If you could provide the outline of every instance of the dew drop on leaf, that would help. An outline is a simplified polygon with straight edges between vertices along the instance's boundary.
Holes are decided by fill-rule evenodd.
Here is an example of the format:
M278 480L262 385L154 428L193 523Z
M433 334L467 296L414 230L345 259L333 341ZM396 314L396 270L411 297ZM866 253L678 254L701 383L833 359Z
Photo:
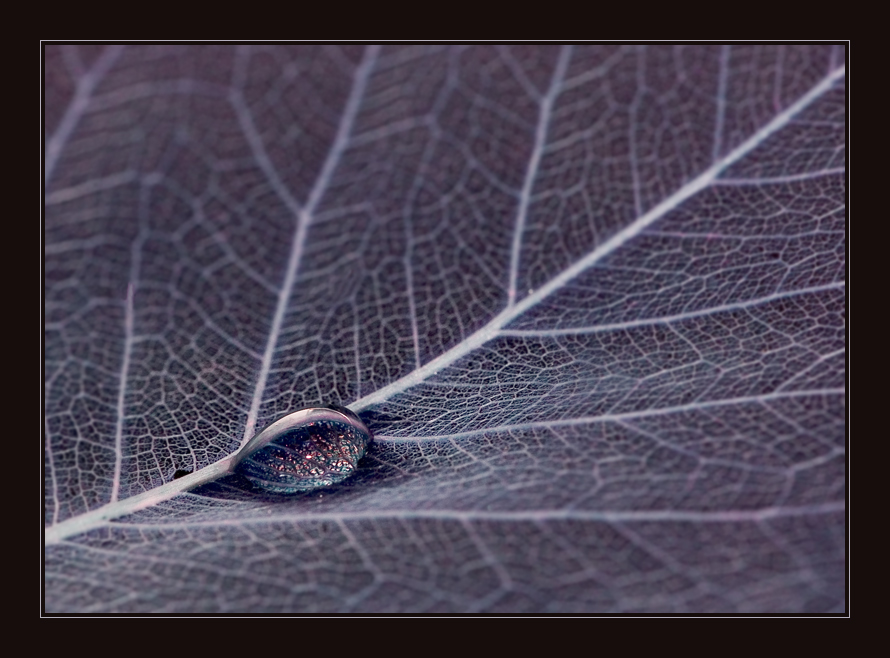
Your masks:
M356 414L344 407L330 405L326 407L312 407L294 412L273 423L252 438L241 451L234 472L248 479L257 488L268 492L289 494L331 485L342 481L354 472L372 437L368 428Z

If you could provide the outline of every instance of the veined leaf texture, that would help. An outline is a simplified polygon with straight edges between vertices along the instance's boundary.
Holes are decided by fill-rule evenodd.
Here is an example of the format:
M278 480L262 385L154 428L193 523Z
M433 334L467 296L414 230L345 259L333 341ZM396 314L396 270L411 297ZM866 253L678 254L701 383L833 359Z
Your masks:
M47 612L537 612L842 612L845 608L845 48L841 46L280 46L51 46L45 49L45 608ZM260 429L296 408L345 405L363 417L376 437L354 476L333 487L288 496L250 495L226 483L236 451Z

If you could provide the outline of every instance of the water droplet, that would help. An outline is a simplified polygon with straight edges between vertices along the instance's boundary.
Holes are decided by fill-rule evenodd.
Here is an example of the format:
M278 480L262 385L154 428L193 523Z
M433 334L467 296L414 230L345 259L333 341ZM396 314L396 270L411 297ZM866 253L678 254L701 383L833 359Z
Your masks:
M341 481L353 473L371 440L371 432L357 415L344 407L331 405L302 409L277 420L253 437L242 450L234 471L250 480L256 488L273 493L294 493L331 485Z

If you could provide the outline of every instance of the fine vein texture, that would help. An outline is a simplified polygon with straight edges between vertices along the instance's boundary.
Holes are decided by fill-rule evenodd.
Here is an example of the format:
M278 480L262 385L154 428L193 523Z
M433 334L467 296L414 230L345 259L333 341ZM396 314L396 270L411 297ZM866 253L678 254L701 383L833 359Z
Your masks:
M845 604L845 53L841 46L544 46L497 47L51 46L45 50L45 609L52 612L843 612ZM239 486L232 457L255 432L296 408L340 404L360 413L376 437L354 475L336 486L292 495L263 494Z

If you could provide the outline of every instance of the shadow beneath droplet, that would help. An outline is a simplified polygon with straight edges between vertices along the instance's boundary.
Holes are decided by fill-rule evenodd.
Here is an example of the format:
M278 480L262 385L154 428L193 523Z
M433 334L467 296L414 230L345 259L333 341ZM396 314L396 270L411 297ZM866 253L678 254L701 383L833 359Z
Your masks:
M297 501L316 501L321 497L327 502L336 501L363 493L370 488L395 486L405 478L404 472L376 458L381 446L372 441L365 455L359 462L355 473L344 481L334 485L291 494L278 494L259 489L247 478L235 472L190 490L191 494L222 500L280 503L293 503Z
M397 430L402 428L406 423L406 419L398 415L388 413L382 410L367 410L362 412L358 415L372 433L372 435L393 433Z

